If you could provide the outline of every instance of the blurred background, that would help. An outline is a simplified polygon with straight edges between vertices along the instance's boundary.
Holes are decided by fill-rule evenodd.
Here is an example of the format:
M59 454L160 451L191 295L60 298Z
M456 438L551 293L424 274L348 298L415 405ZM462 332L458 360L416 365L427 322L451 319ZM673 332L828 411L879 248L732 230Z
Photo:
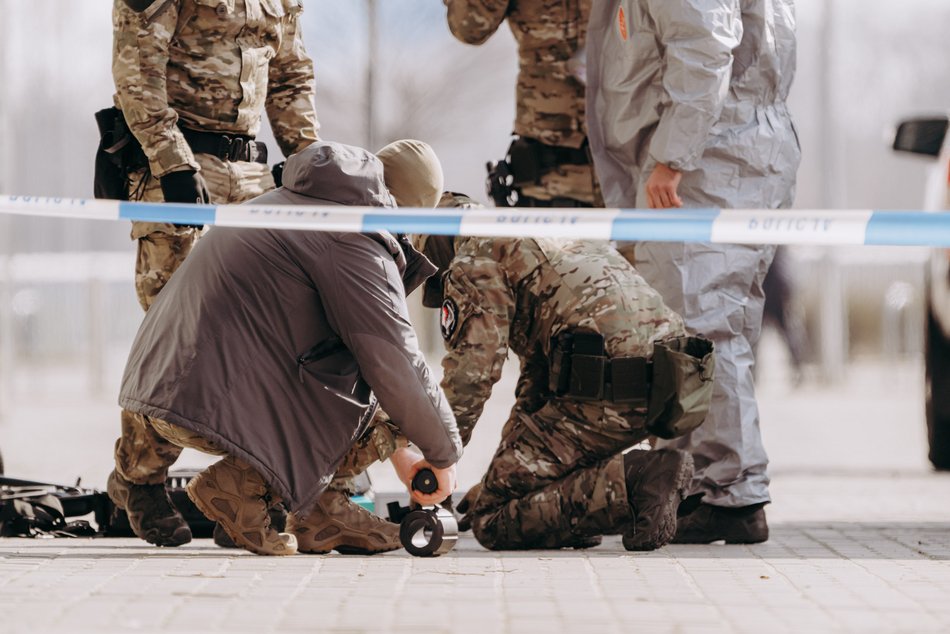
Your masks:
M794 247L784 253L794 342L788 348L776 330L767 331L759 353L763 427L775 469L843 467L917 469L926 467L922 357L927 249ZM34 219L0 215L0 444L8 474L63 481L82 475L87 483L101 487L111 466L111 446L118 429L117 391L127 351L142 315L132 285L134 248L127 223ZM504 156L514 117L515 45L506 26L480 48L456 43L445 25L443 4L437 0L306 0L303 20L306 43L316 68L318 109L324 138L376 149L397 138L416 137L431 143L443 161L447 187L485 201L485 163ZM950 110L950 4L945 0L800 0L797 4L799 24L799 68L790 102L804 148L796 206L803 208L920 208L927 163L890 151L894 123L905 116ZM111 0L0 0L0 193L91 198L96 131L92 113L111 104ZM489 457L511 401L512 373L508 372L463 464L462 486L476 481ZM866 414L894 418L894 438L863 438L862 422ZM814 444L839 447L832 464L815 461ZM431 327L425 337L431 361L438 366L440 342ZM416 308L419 323L433 320Z

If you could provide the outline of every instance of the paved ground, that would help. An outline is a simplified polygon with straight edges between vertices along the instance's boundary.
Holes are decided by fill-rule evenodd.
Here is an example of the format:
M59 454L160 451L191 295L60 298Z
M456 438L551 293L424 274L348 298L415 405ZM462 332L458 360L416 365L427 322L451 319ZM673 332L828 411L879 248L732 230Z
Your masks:
M218 549L205 539L176 550L158 550L136 540L0 540L0 632L161 631L497 632L616 632L949 631L950 619L950 477L929 472L925 459L920 370L913 361L886 369L870 361L854 364L845 383L828 387L811 377L801 388L789 388L775 341L766 340L761 388L764 432L773 463L773 504L768 509L773 539L759 546L671 546L650 554L630 554L613 538L593 550L497 554L484 551L467 535L452 553L434 560L414 559L402 552L367 558L332 555L269 559ZM90 399L46 369L41 375L21 376L17 404L0 426L0 441L10 474L69 481L80 475L92 486L103 485L118 417L109 397ZM500 398L490 408L463 463L462 485L473 482L488 459L508 403ZM393 490L385 467L374 470L377 488ZM188 463L200 465L202 458L189 454Z

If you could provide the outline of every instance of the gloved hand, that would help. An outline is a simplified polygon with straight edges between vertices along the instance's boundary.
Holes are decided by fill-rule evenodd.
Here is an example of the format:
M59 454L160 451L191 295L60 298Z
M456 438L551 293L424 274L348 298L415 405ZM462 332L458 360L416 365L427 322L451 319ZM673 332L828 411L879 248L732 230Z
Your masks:
M165 202L190 203L197 203L210 204L210 195L205 181L199 172L189 170L169 173L159 178Z
M473 510L474 504L481 490L482 484L479 482L472 486L456 507L456 511L462 515L458 521L458 527L460 532L464 532L471 529L472 521L472 517L471 513Z
M273 180L274 178L275 187L282 187L282 177L286 161L282 161L282 162L275 164L271 169Z

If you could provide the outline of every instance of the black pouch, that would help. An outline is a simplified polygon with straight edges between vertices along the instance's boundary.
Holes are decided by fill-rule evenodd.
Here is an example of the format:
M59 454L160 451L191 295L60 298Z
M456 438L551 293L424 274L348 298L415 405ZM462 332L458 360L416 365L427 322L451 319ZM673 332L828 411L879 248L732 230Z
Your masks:
M712 394L715 360L712 342L701 337L679 337L656 343L654 347L652 381L645 428L652 434L665 439L681 436L697 428L704 420L708 412Z
M580 400L602 400L604 396L605 373L606 363L604 337L598 333L582 332L574 332L571 358L570 377L568 393L571 397Z
M649 394L649 387L651 382L652 364L646 359L642 357L624 357L611 359L610 364L611 387L612 391L610 399L612 403L629 405L635 407L643 407L648 404Z
M566 396L576 400L603 400L605 396L604 390L607 359L605 355L605 344L603 336L597 333L580 331L563 331L553 339L550 359L549 388L556 396Z
M148 167L148 161L141 146L128 127L121 111L113 106L96 112L95 117L100 137L95 157L94 186L94 196L98 199L128 200L129 175L133 172Z
M560 333L553 339L550 360L548 389L557 396L562 396L568 392L570 381L571 364L572 334L568 330Z
M508 150L508 158L514 187L538 182L545 170L540 157L538 143L533 140L519 137L513 141Z

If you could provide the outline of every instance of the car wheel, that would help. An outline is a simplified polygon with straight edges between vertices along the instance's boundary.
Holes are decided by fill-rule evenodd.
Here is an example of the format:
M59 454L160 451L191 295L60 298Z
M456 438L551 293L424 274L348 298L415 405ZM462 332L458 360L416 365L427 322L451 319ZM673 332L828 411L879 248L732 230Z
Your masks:
M926 364L926 411L929 445L929 458L935 468L942 470L950 470L950 340L945 336L932 311L928 310L928 323L925 348Z

